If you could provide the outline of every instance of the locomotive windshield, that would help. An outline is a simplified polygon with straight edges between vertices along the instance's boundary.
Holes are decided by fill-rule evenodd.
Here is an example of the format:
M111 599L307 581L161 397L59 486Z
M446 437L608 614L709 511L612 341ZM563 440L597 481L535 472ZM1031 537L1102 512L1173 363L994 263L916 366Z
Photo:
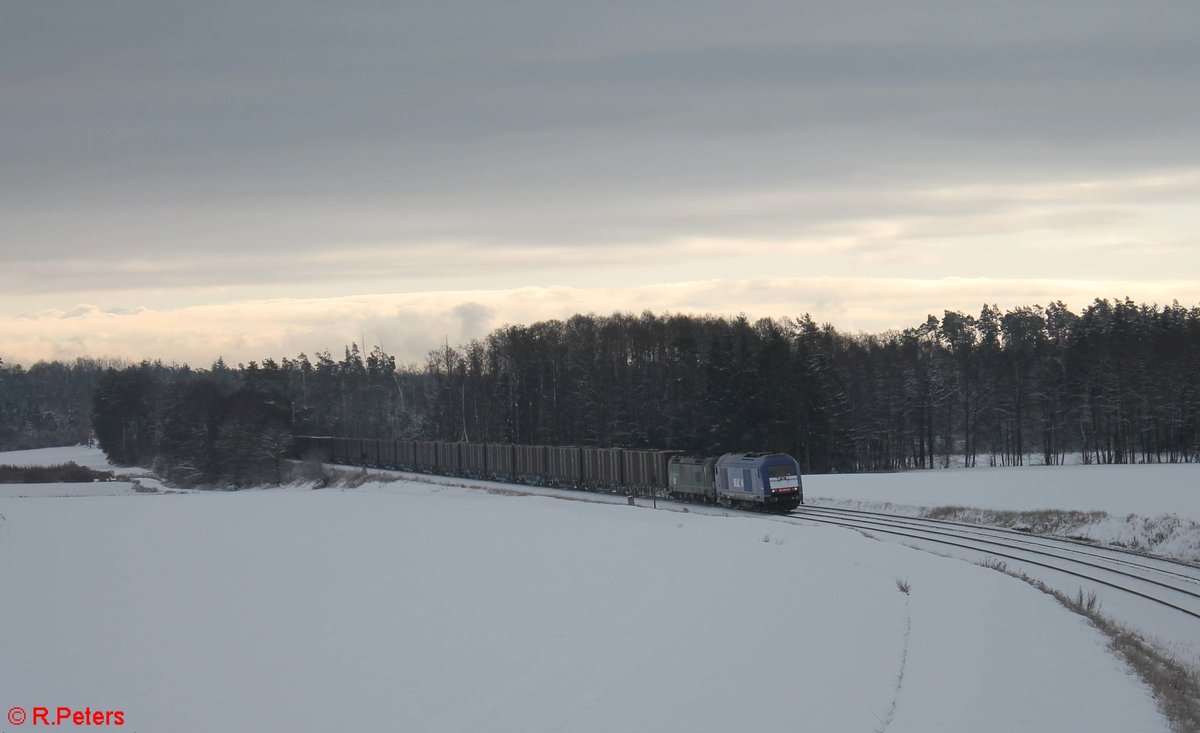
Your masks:
M770 478L779 478L794 477L798 474L794 465L788 464L777 464L769 467L768 470L768 474Z

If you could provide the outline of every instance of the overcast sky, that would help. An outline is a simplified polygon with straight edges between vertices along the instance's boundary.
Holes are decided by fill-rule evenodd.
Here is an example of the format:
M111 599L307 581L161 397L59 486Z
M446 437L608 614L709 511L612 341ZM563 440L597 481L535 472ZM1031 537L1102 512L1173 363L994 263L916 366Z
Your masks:
M1079 310L1097 296L1200 305L1200 6L1193 1L693 2L192 2L0 1L0 356L7 364L88 355L210 363L285 356L366 341L415 361L443 339L455 344L508 322L622 309L813 317L849 331L910 327L930 313L1062 301Z

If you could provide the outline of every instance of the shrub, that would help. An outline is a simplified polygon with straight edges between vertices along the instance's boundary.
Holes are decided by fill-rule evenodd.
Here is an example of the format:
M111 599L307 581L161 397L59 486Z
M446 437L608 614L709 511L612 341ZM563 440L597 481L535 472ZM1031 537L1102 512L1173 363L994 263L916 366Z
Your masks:
M0 465L0 483L84 483L100 480L110 480L114 477L112 471L97 471L86 467L80 466L73 462L48 466L26 466Z

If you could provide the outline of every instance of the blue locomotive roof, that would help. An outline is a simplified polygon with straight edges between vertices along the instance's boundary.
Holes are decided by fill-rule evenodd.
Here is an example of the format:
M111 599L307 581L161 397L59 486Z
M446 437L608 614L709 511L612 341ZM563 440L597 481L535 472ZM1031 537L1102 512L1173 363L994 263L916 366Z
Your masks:
M750 452L746 453L729 453L722 456L718 459L718 465L726 467L737 466L748 467L766 465L785 462L798 463L792 456L781 453L763 453Z

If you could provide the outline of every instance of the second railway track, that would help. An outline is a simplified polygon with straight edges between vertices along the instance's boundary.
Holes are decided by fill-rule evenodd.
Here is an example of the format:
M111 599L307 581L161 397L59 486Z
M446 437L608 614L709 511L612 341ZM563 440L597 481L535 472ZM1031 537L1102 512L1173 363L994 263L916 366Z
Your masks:
M968 552L983 558L999 558L1097 584L1187 616L1193 621L1200 621L1200 568L1190 564L1094 546L1011 530L871 512L806 506L778 519L782 521L807 521L897 537Z

